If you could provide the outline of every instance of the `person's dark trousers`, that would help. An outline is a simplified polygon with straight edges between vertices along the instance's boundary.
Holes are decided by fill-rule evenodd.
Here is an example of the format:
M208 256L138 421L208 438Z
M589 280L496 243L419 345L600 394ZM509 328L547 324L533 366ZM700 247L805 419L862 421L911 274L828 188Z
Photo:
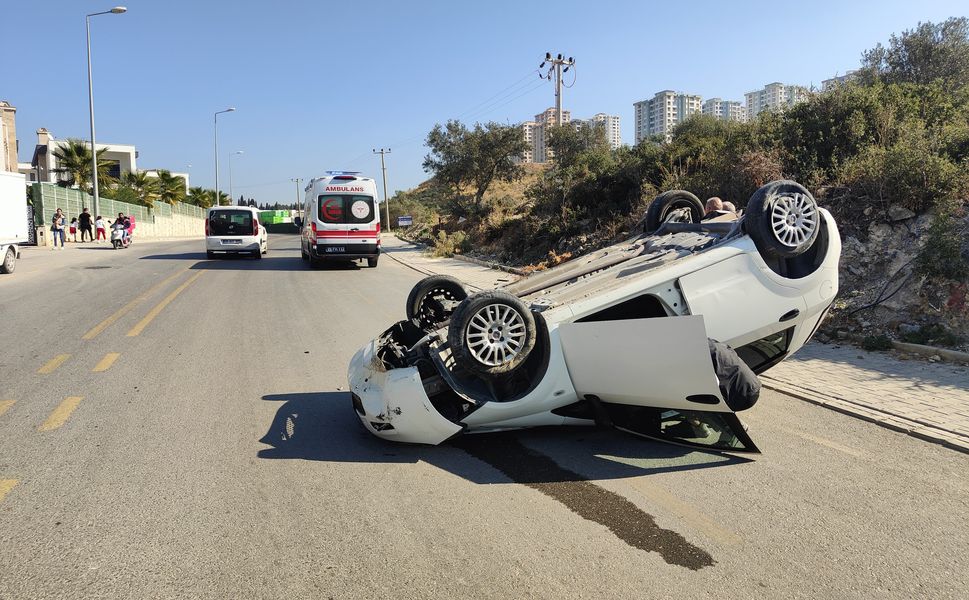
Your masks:
M85 227L81 226L81 234L82 242L85 241L85 233L87 234L88 240L86 241L93 241L92 227L89 225Z

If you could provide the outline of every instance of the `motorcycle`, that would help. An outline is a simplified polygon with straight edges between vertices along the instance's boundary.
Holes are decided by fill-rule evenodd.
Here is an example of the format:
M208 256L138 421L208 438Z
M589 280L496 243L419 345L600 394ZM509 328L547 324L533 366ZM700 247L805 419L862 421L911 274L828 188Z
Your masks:
M126 235L124 226L120 225L113 225L111 232L111 242L114 249L125 248L129 246L131 241L130 236Z

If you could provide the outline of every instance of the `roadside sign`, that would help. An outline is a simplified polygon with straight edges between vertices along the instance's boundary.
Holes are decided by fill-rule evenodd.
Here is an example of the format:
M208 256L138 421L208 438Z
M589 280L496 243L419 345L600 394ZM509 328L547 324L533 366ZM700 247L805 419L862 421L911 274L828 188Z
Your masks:
M411 215L402 215L397 218L399 228L400 227L404 227L413 225L413 219Z

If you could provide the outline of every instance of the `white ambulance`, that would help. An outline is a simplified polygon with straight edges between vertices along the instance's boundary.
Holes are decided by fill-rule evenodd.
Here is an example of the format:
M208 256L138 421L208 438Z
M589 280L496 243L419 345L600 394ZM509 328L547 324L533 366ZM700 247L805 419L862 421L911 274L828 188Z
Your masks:
M301 234L301 257L314 265L333 260L349 261L365 259L369 267L377 267L380 250L380 219L376 183L374 179L362 176L358 172L338 171L328 171L326 176L312 179L305 188L304 213Z

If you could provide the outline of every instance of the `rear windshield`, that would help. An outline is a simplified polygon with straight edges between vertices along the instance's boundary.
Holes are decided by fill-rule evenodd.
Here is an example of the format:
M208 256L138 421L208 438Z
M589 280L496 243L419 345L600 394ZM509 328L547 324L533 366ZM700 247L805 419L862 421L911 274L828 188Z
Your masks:
M324 223L339 224L359 224L372 222L374 218L374 202L373 197L364 195L319 195L319 220Z
M253 228L252 217L253 213L249 211L237 210L221 210L210 213L209 220L209 227L210 235L234 236L252 235Z

